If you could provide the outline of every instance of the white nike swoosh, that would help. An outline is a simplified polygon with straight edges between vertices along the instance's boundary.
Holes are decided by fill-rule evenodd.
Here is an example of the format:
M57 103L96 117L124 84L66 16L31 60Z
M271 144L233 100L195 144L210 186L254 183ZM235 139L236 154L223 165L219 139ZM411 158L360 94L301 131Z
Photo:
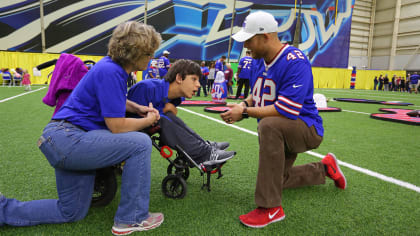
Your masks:
M293 84L293 88L297 88L302 86L304 85L297 85Z
M275 212L274 213L274 214L269 213L269 218L270 220L278 213L280 209L279 209Z

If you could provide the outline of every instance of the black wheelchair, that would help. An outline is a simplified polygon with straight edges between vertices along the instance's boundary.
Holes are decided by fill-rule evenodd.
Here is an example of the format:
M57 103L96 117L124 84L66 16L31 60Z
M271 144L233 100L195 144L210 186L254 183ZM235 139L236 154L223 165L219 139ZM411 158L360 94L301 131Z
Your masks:
M154 126L145 131L151 138L153 146L158 150L161 156L169 162L167 169L167 176L162 181L161 187L162 192L166 197L176 199L181 199L185 197L187 193L187 184L186 182L190 175L190 168L197 168L203 178L203 184L201 188L210 191L211 175L218 173L217 180L223 176L221 169L225 162L213 165L205 165L197 163L178 145L173 149L166 145L160 138L160 126ZM117 191L117 182L116 175L122 173L123 169L123 162L122 164L97 170L93 195L91 205L95 207L108 205L114 198ZM206 181L204 181L204 176L206 173Z

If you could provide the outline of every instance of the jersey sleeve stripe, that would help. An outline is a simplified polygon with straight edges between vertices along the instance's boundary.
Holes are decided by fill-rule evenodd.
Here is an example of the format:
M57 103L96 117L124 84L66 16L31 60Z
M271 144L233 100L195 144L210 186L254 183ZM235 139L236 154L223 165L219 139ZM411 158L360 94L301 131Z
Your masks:
M299 112L291 109L283 105L278 102L275 102L275 104L277 107L290 114L297 116L299 115Z
M286 104L297 108L300 109L302 108L302 104L297 103L290 100L283 96L278 96L278 100L283 102L286 103Z

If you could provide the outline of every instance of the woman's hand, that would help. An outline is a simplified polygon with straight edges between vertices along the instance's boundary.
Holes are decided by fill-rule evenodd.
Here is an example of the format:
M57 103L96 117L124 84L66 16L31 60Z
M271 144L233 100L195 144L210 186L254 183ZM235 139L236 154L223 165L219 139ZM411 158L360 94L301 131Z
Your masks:
M146 113L146 118L150 120L151 124L151 125L155 125L159 121L160 117L159 111L158 110L154 108L152 103L149 103L149 107L141 106L147 109L145 109Z

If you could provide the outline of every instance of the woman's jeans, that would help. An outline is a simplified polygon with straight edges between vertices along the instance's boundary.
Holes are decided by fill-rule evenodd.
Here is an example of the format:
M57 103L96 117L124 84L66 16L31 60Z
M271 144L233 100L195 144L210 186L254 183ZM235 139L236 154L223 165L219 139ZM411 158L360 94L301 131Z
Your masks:
M23 202L13 199L0 197L0 225L6 224L17 226L27 226L41 224L70 222L79 220L85 217L89 209L92 197L96 169L111 166L125 161L121 184L121 200L114 218L114 222L128 224L138 223L148 217L150 186L150 157L152 149L151 141L149 136L140 132L133 132L114 134L107 130L95 130L87 132L69 123L61 121L49 123L45 128L43 133L38 142L39 147L55 170L57 190L59 199L48 199Z

